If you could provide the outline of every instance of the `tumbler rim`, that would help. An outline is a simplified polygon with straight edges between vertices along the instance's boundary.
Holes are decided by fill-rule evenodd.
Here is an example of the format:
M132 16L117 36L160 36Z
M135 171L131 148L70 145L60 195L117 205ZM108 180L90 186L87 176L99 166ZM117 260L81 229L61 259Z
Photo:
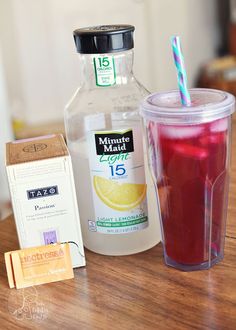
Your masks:
M180 124L185 125L194 124L198 124L212 121L229 116L235 111L235 97L231 94L227 92L215 89L201 88L194 88L189 90L192 102L192 106L185 106L181 105L180 98L178 89L165 92L160 92L151 94L146 97L141 104L140 113L143 118L162 123L169 124Z

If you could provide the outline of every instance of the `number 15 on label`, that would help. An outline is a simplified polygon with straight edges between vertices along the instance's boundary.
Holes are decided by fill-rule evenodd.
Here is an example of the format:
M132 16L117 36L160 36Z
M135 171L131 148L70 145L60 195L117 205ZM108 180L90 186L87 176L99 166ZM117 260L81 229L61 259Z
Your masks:
M110 171L112 177L117 176L123 176L126 172L126 170L124 164L119 164L117 165L109 165Z

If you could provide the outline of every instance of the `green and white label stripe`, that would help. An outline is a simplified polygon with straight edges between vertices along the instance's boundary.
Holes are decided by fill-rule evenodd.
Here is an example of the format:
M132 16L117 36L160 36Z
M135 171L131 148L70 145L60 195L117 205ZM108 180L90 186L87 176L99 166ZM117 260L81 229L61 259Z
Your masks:
M148 220L147 216L133 220L127 221L115 222L97 221L97 226L102 227L108 227L112 228L117 227L123 227L130 226L146 222Z

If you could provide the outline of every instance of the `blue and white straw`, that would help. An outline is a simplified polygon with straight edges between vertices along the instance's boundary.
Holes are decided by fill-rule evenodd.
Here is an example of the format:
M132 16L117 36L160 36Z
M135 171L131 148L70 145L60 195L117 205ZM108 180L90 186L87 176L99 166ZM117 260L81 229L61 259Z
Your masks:
M190 106L191 104L191 100L189 92L187 86L187 76L184 63L184 60L181 48L180 37L178 36L173 36L171 40L173 52L174 59L176 68L177 68L178 82L182 105L186 106Z

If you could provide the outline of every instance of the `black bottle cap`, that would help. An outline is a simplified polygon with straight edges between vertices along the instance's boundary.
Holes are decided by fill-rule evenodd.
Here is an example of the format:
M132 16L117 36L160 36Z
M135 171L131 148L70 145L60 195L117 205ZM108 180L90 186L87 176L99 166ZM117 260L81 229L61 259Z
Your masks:
M91 54L106 53L119 52L131 49L134 47L133 34L135 27L131 25L121 24L117 25L107 25L95 26L77 29L73 33L75 43L78 53L85 54Z

